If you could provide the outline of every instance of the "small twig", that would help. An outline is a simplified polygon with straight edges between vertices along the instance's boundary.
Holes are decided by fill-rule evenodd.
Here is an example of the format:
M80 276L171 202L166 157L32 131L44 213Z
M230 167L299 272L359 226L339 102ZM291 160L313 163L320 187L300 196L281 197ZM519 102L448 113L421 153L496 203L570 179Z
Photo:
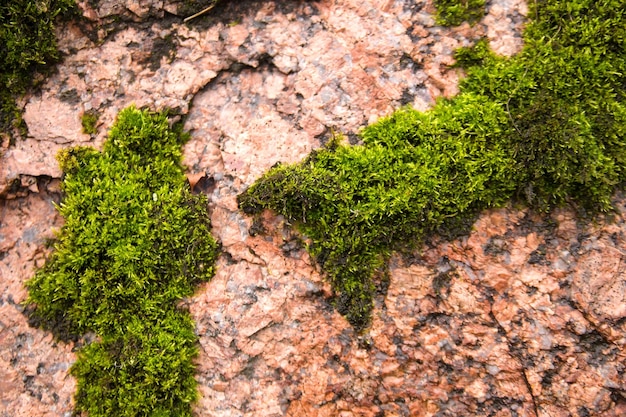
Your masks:
M216 0L214 3L197 13L184 19L183 22L187 22L208 12L214 8L217 2Z

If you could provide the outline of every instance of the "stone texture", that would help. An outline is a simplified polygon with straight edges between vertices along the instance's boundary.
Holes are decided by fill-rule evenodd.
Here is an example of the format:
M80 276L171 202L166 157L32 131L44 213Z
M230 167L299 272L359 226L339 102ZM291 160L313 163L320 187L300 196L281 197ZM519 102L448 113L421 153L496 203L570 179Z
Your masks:
M573 214L564 210L549 218L535 217L525 211L502 209L482 214L470 236L450 242L433 242L411 257L395 256L391 262L391 280L386 296L379 295L373 324L367 335L356 335L328 305L329 290L311 265L305 252L291 244L294 238L281 220L266 213L263 224L267 234L245 238L246 245L232 244L220 263L217 276L191 303L203 346L200 359L202 396L197 415L302 415L355 416L395 415L414 416L455 415L550 416L619 416L626 410L624 400L624 325L620 310L594 311L575 300L579 297L589 303L615 298L617 307L624 305L624 291L615 296L615 286L625 279L612 262L593 263L593 259L609 255L624 247L623 236L626 229L623 216L592 229L575 226ZM598 277L587 294L581 295L575 283L588 273Z
M258 1L223 2L212 14L183 25L180 1L80 2L86 21L59 28L60 46L67 55L42 90L27 100L24 112L30 135L0 155L0 416L70 416L75 382L66 372L74 359L72 344L55 343L48 333L29 327L20 304L26 295L23 283L44 260L51 231L62 224L51 203L60 199L59 172L53 156L59 148L78 144L100 146L117 112L129 104L179 111L192 138L184 150L191 186L208 195L213 231L224 247L215 278L184 303L195 317L199 339L198 378L201 397L194 411L197 416L440 416L451 415L530 416L626 416L625 357L625 196L617 196L618 213L611 220L584 227L570 211L562 210L547 218L510 208L482 213L469 236L450 242L432 240L415 254L391 258L389 287L377 295L374 320L368 332L358 336L331 306L331 290L307 255L300 240L283 220L268 213L257 223L237 211L236 196L276 162L297 162L338 130L356 144L358 129L406 103L425 110L439 97L455 95L460 74L451 68L453 50L485 35L499 54L511 55L521 48L520 28L528 9L520 0L489 1L486 18L474 27L441 28L434 25L432 3L406 0ZM85 111L99 112L98 134L91 136L80 133L80 118Z
M72 396L75 390L75 381L68 374L68 370L75 359L70 345L55 341L50 333L29 326L21 304L27 294L23 284L25 280L31 277L36 267L43 265L47 252L45 241L53 237L53 229L61 226L61 220L53 205L53 201L59 201L58 180L51 183L40 180L37 193L30 192L27 196L11 200L0 200L0 415L4 417L57 416L70 417L72 408Z
M39 93L26 102L24 117L29 129L29 141L2 154L0 161L0 194L7 194L12 183L22 175L59 177L53 156L61 145L90 143L99 146L118 111L131 104L156 108L170 108L184 114L214 97L221 85L221 104L242 107L236 120L222 108L212 114L226 115L231 133L241 131L242 120L263 120L267 111L287 120L290 129L303 130L312 144L332 128L354 136L362 126L406 103L425 110L440 96L451 96L457 92L458 72L449 68L454 50L487 33L500 53L512 55L521 45L519 31L512 30L526 11L522 3L509 0L490 6L485 22L492 23L471 28L466 24L453 29L436 27L430 13L435 9L429 3L402 1L371 1L355 3L344 1L223 2L219 17L212 17L199 26L190 26L171 16L177 3L152 1L100 2L95 10L88 1L79 3L87 20L81 24L69 24L59 30L60 48L67 56ZM87 111L98 112L100 132L92 138L81 132L81 116ZM235 100L243 95L251 102L247 106ZM281 130L284 126L268 124L268 130ZM259 89L254 97L248 93L248 86Z

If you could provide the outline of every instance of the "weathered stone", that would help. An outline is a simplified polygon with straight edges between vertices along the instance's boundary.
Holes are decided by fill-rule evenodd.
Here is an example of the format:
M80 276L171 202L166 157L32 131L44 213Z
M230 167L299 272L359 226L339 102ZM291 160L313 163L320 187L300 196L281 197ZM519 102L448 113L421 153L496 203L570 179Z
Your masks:
M29 327L19 303L27 296L23 284L49 253L44 241L61 222L50 201L59 199L59 170L53 157L59 148L78 144L100 146L117 112L131 103L154 108L170 107L184 116L191 138L184 151L192 189L208 195L213 232L224 246L215 277L186 302L196 322L200 348L197 376L201 397L194 410L197 416L423 416L446 415L543 416L620 416L626 414L624 296L625 198L618 195L618 213L613 220L582 229L572 212L559 209L549 220L511 207L482 213L469 236L446 243L435 238L411 257L392 256L387 294L377 294L372 325L365 334L357 335L333 308L330 287L304 250L304 243L281 218L266 212L256 221L239 213L235 197L274 164L299 161L337 130L355 142L360 128L406 103L424 111L439 97L455 95L460 74L450 67L454 50L486 35L496 52L512 56L521 46L520 28L527 11L521 0L489 1L487 17L473 27L442 28L435 26L430 2L378 0L222 2L219 17L199 17L189 25L182 22L181 2L136 0L123 2L79 2L94 27L91 39L82 32L90 27L69 24L59 31L61 49L67 55L40 92L27 100L25 116L31 135L0 155L0 294L0 414L15 416L67 416L71 409L75 383L67 371L73 360L72 344L55 343L46 332ZM92 137L81 133L80 120L85 110L99 113L98 133Z
M27 295L23 285L24 281L32 276L35 266L41 267L48 251L45 247L46 239L53 238L52 229L60 226L61 220L52 203L59 196L50 194L43 188L37 193L30 193L25 197L12 200L0 200L0 413L12 416L36 416L53 415L63 416L71 411L75 382L68 374L69 365L75 360L71 344L56 343L50 333L29 326L21 304Z

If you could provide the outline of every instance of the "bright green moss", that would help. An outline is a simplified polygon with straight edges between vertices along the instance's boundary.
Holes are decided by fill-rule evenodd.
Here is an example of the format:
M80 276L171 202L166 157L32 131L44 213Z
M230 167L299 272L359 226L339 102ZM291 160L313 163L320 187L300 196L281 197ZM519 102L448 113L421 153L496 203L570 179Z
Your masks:
M29 297L27 301L35 306L33 315L53 330L79 334L94 332L101 340L83 349L71 372L78 377L77 411L86 411L91 416L190 416L190 404L196 397L192 361L196 352L193 325L187 313L180 311L176 306L181 299L192 294L196 283L208 281L213 276L217 246L211 235L205 198L192 195L181 167L181 146L188 136L177 129L170 129L166 114L156 114L130 107L120 113L102 152L84 146L65 150L57 156L64 174L63 185L64 199L59 208L66 222L58 235L53 253L43 269L27 282Z
M521 53L510 59L498 58L489 51L485 41L457 53L460 64L467 68L468 76L461 86L461 93L453 100L441 100L425 114L405 107L362 131L363 146L346 147L333 142L329 147L316 151L300 164L274 167L239 197L240 207L250 215L269 208L283 215L312 240L308 249L326 273L338 297L337 307L357 329L367 326L371 312L375 277L384 276L386 261L391 251L419 242L425 236L464 224L481 209L502 205L512 197L523 198L533 207L543 210L571 201L592 212L609 210L611 193L626 179L626 108L624 102L626 91L626 1L549 1L534 2L529 15L535 18L525 32L525 47Z
M364 145L351 147L336 144L316 151L299 165L274 167L239 198L240 207L250 215L268 207L275 210L297 224L301 231L313 241L309 249L326 272L338 296L338 308L356 328L363 328L368 324L374 288L373 278L381 273L391 250L416 241L448 223L450 219L472 216L480 209L500 204L509 198L516 185L512 173L514 162L502 138L507 125L507 116L503 109L477 96L467 94L454 101L443 101L432 111L423 114L406 107L362 131Z
M466 21L473 24L479 21L485 14L485 0L435 0L434 4L437 10L436 17L437 24L444 26L457 26Z
M43 0L39 1L23 0L11 0L0 3L0 132L11 132L12 127L20 124L20 113L15 103L15 98L25 92L36 80L35 73L41 71L49 64L58 58L54 28L54 24L57 16L70 12L75 6L75 0Z
M191 416L190 406L197 398L193 361L196 356L196 337L194 333L194 324L188 315L170 311L157 323L150 321L145 322L136 317L127 323L123 332L105 335L100 343L92 343L79 352L79 357L72 370L78 381L78 393L76 397L78 409L88 411L90 416L113 416L126 417L149 416Z

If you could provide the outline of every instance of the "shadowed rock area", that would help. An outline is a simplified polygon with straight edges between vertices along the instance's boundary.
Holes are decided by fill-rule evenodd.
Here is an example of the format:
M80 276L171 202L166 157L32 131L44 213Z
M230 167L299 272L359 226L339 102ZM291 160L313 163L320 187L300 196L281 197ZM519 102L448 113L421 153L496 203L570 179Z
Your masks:
M223 2L210 13L184 24L182 2L140 1L80 3L86 20L60 27L58 37L65 58L41 89L27 98L24 115L30 136L1 153L0 169L0 416L70 416L76 381L67 373L74 359L74 345L54 341L50 334L30 326L20 303L27 296L23 284L49 253L47 241L62 223L52 203L61 201L60 171L54 157L58 149L79 144L100 147L117 112L129 105L176 109L192 136L184 152L193 190L208 195L213 231L224 247L215 278L186 303L196 321L201 350L197 361L200 398L194 412L199 416L610 416L626 415L624 368L626 364L626 196L616 195L617 212L611 219L589 222L564 209L542 218L524 209L508 208L482 213L469 236L449 242L434 238L414 254L392 257L388 288L380 288L370 331L359 336L331 306L331 292L303 248L302 241L282 219L267 212L257 224L237 210L236 196L276 162L297 162L328 140L332 131L343 132L356 144L359 129L404 104L427 110L439 96L455 95L460 74L451 68L453 51L486 35L495 51L508 56L519 50L526 5L516 0L490 0L485 18L473 27L441 28L434 24L432 3L406 0L260 1ZM96 135L82 134L81 117L86 111L99 114Z

